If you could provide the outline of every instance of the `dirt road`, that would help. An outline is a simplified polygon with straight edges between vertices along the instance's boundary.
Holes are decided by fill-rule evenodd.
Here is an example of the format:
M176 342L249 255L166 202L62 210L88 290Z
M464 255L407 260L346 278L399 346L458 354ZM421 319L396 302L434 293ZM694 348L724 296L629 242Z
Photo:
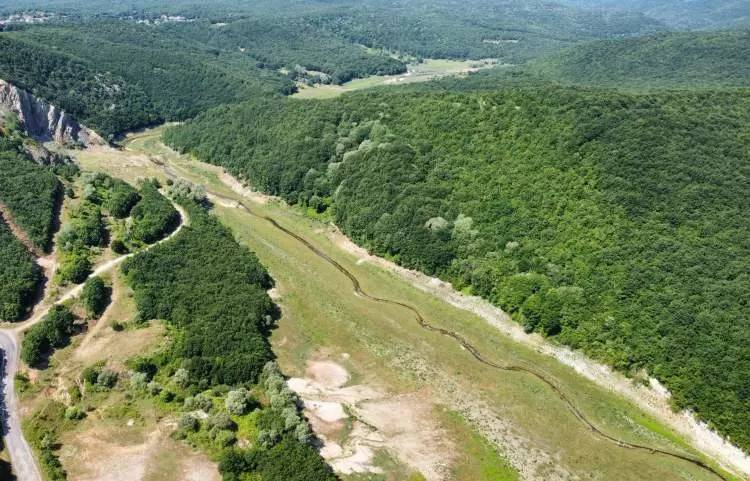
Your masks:
M21 428L21 419L18 401L14 387L14 378L18 368L20 340L24 331L41 321L53 306L63 303L79 295L84 287L82 283L69 289L61 296L53 301L46 299L36 306L29 320L9 328L0 329L0 348L3 354L2 359L3 374L2 381L2 395L1 404L4 441L10 455L13 469L18 481L42 481L42 477L33 451L23 435ZM99 276L114 269L136 253L131 253L108 261L95 269L88 277ZM150 246L146 250L150 249L174 237L190 221L186 211L178 205L174 205L180 215L180 222L177 228L167 237Z

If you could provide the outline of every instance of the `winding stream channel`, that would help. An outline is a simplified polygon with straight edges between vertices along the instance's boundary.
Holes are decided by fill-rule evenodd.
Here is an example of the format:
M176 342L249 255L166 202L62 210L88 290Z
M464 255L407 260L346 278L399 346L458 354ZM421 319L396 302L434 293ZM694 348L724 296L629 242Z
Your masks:
M609 434L598 427L580 410L569 396L544 372L518 364L498 364L488 359L472 344L456 332L430 324L416 307L401 301L374 296L362 289L359 279L349 270L330 256L318 248L305 238L279 224L274 218L255 212L242 201L211 193L214 198L234 205L254 217L264 220L286 235L293 238L319 257L334 267L349 279L356 295L374 302L398 306L410 312L421 327L426 330L437 333L452 339L473 356L476 361L495 369L506 371L524 373L541 381L563 401L573 415L595 435L624 449L639 450L653 455L674 458L699 467L721 480L730 481L729 477L702 460L692 456L621 439ZM167 176L173 179L181 178L169 166L159 160L149 156L150 161L161 168Z

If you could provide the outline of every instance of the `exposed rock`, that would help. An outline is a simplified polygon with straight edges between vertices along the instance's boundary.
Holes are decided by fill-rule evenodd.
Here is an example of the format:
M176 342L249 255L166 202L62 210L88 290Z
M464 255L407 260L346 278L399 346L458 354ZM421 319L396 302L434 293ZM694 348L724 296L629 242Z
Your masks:
M53 141L63 144L95 145L107 143L100 136L93 131L77 123L74 119L58 108L7 82L0 80L0 110L5 110L15 113L18 117L21 127L27 135L39 141Z
M43 146L32 141L24 143L24 149L29 156L37 163L41 165L58 165L67 164L72 162L70 158L64 155L49 150Z

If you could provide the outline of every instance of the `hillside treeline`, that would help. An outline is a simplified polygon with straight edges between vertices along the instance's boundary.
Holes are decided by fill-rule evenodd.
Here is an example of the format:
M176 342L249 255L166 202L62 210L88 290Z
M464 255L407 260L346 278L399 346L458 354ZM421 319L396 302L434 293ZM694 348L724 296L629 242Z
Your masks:
M606 40L584 44L532 63L528 70L544 78L569 84L637 89L651 88L722 87L745 87L750 85L750 58L747 54L750 49L750 30L741 31L670 33L626 39Z
M25 153L22 137L6 126L0 133L0 201L4 215L0 215L0 321L14 321L23 317L34 298L37 287L42 278L41 268L37 265L31 252L11 230L8 224L11 220L20 230L35 252L46 252L50 250L58 195L61 188L58 180L51 168L38 165Z
M29 157L24 148L22 138L16 135L0 132L0 201L11 213L14 221L25 233L33 244L39 251L48 252L51 246L56 206L61 188L59 181L51 168L37 164Z
M358 243L401 264L452 281L456 287L483 296L511 313L529 331L538 331L632 373L644 368L671 388L676 406L691 409L745 449L750 447L750 330L746 300L750 294L748 202L750 99L749 91L633 93L548 87L454 93L416 88L406 91L372 91L327 101L263 100L215 109L167 132L166 141L182 151L225 167L257 188L328 215Z
M37 286L42 278L41 268L35 262L33 257L13 234L4 220L0 217L0 321L12 321L20 319L26 312L26 308L32 302Z

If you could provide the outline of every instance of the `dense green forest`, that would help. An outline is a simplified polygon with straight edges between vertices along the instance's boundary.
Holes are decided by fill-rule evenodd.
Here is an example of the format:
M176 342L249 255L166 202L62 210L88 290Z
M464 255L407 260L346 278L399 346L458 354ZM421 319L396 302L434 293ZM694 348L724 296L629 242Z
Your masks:
M578 41L614 36L635 35L660 29L660 24L637 13L613 15L573 9L549 2L514 0L497 1L477 0L466 2L457 9L455 3L446 1L430 2L423 0L404 0L386 4L374 1L356 3L350 8L323 13L316 18L319 27L338 33L356 43L432 58L498 58L505 63L519 63Z
M92 66L71 56L64 50L56 49L55 43L44 45L10 36L0 35L0 78L12 83L57 106L106 137L120 131L153 123L160 119L150 101L141 88L126 82L123 78Z
M503 307L530 331L537 330L630 372L645 368L672 389L676 405L692 409L742 447L750 447L750 375L748 310L743 300L750 294L750 281L745 267L750 259L746 187L750 175L747 145L750 140L750 91L634 93L552 87L484 90L470 83L466 94L418 87L403 91L376 90L325 101L269 99L215 109L165 133L167 143L224 167L260 189L322 212L328 210L338 225L357 242L406 266L442 277Z
M215 219L202 211L201 207L189 204L190 226L184 228L173 240L138 255L123 265L123 271L134 290L141 319L166 319L180 331L171 354L178 363L183 361L193 381L214 384L233 384L255 381L263 366L272 356L266 336L274 306L265 291L270 285L270 278L254 256L235 242L232 234Z
M636 38L598 41L577 46L550 57L534 61L526 70L543 78L571 84L637 89L652 88L739 86L750 86L750 30L703 33L670 33Z
M268 481L335 481L336 477L311 444L313 440L309 427L299 411L300 401L288 388L275 363L269 362L273 357L268 339L276 314L276 308L265 291L273 285L270 277L254 255L235 241L232 233L195 201L184 198L179 199L190 213L190 224L172 239L126 261L122 268L128 283L134 289L139 320L164 319L172 328L172 345L149 359L139 358L132 363L138 374L132 377L133 386L161 399L169 409L181 413L176 435L217 454L221 461L220 470L225 481L252 479L253 472ZM237 426L242 417L259 408L253 423L257 430L250 448L235 447ZM193 414L196 410L211 414L201 421ZM267 405L261 407L259 392Z
M520 63L584 40L637 35L660 30L660 24L637 13L614 15L577 9L535 0L471 1L457 11L452 1L399 0L391 3L369 0L364 2L307 0L300 2L217 2L209 8L189 2L175 2L167 7L147 0L117 7L108 2L87 4L77 1L45 2L44 9L60 15L44 25L9 25L0 35L0 77L58 106L107 138L158 122L186 120L211 107L274 94L291 94L296 88L294 81L342 83L357 77L405 72L405 63L393 57L498 58L501 63ZM0 2L0 11L31 7L35 2L15 3L15 9ZM161 17L178 13L181 17Z
M57 202L61 187L59 182L51 168L36 164L25 151L22 138L17 135L0 131L0 201L12 214L13 220L28 236L30 240L39 251L50 251Z
M696 29L719 28L742 26L750 26L750 3L744 0L629 0L625 2L618 0L561 0L561 2L573 6L580 7L618 9L622 11L639 12L665 23L671 27L683 29L692 28Z
M17 240L4 221L0 217L0 321L14 321L19 319L25 314L27 306L31 303L42 276L41 270L25 247Z
M130 211L133 221L128 234L129 240L145 244L151 244L166 236L180 224L180 216L169 200L159 193L157 184L152 181L142 183L139 193L140 200Z
M3 34L0 39L8 44L0 59L0 75L70 111L83 123L107 136L126 130L165 120L182 120L210 107L243 99L256 95L290 92L294 85L277 73L258 68L253 60L234 52L220 52L203 45L186 41L171 35L169 28L117 21L85 23L77 26L42 27Z
M179 27L181 34L196 39L201 39L211 46L228 50L239 50L258 61L261 67L273 69L285 68L294 74L295 67L303 67L309 70L322 72L328 75L332 83L339 84L358 77L401 73L407 71L404 63L386 54L369 52L361 46L347 41L321 28L309 19L304 17L253 20L244 20L208 29L203 22L195 22Z

